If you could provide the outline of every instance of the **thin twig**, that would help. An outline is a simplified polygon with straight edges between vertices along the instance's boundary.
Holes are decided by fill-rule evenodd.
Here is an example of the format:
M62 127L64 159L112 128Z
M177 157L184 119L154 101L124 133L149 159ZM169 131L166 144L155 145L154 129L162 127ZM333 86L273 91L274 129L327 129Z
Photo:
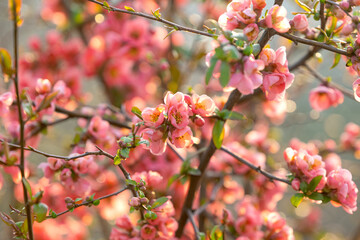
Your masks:
M22 148L25 150L33 152L46 157L50 157L60 159L62 159L66 161L74 160L79 158L88 156L93 155L100 155L105 156L111 159L115 159L113 158L115 157L110 154L97 147L99 150L100 151L87 152L74 156L64 156L47 153L34 148L30 146ZM7 144L12 147L21 149L21 146L16 144L8 143ZM0 139L0 142L4 143L5 141L6 140Z
M67 210L56 214L57 216L58 217L67 213L71 211L73 211L73 209L83 206L91 204L95 201L97 200L101 200L115 196L121 193L127 189L129 188L127 187L124 188L116 192L100 197L91 201L85 201L80 204L74 204L74 206L72 210ZM50 215L48 215L47 218L52 218L52 216Z
M291 185L291 183L289 180L280 178L273 175L261 169L260 166L256 166L247 161L231 151L225 147L223 147L222 145L221 150L235 158L237 160L246 165L250 168L258 172L266 177L271 181L275 180L278 181L283 182L289 185Z
M17 1L12 1L13 28L14 54L14 60L15 64L14 71L15 69L14 84L16 93L16 97L18 113L18 119L20 127L20 166L19 166L21 174L22 180L23 191L24 201L26 212L27 217L28 231L29 239L32 240L34 239L33 235L31 209L28 199L28 192L24 181L26 181L25 170L25 158L24 154L25 138L25 125L22 114L22 110L20 98L20 94L18 74L18 26L17 24L18 18L16 9L22 7L17 5Z
M345 56L350 57L352 56L352 53L350 53L345 50L334 47L333 46L326 43L324 43L312 40L307 39L293 35L286 33L282 33L276 32L277 35L281 36L290 40L296 43L301 43L307 45L314 46L336 53L338 53Z
M86 114L78 112L74 112L63 108L59 106L55 106L55 111L66 115L70 118L81 118L90 119L95 116L87 114ZM131 127L123 123L121 123L115 120L108 117L102 117L102 119L108 122L112 125L117 127L131 129Z
M174 147L175 146L173 146L169 143L167 144L169 147L181 161L184 162L185 160Z
M195 238L198 240L200 239L200 232L197 226L196 225L194 218L194 217L191 210L190 209L186 209L186 213L192 225L195 232Z
M109 6L109 10L114 12L118 12L133 15L138 16L149 19L155 21L163 23L173 28L178 31L184 31L193 33L209 37L216 37L217 35L198 30L183 26L173 22L167 20L160 17L156 17L145 13L129 11L124 9L120 9L112 6ZM94 0L87 0L89 1L97 4L103 7L105 7L104 3Z
M354 96L352 91L341 86L333 82L329 82L322 76L307 64L305 63L303 66L318 80L324 84L337 89L343 93L346 96L354 100Z

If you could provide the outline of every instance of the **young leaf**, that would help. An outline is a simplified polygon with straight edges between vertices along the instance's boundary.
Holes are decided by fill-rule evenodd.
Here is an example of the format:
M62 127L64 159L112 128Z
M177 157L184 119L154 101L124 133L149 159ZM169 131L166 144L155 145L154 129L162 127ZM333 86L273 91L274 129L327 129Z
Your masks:
M228 109L225 109L221 111L223 113L222 116L224 119L235 120L244 120L245 118L246 117L242 114L237 112L226 110Z
M130 149L128 148L122 148L120 151L121 156L125 158L128 158L129 157Z
M308 12L311 12L312 10L312 9L301 1L299 0L295 0L296 3L304 10Z
M28 193L28 195L31 199L32 195L32 190L30 185L28 181L24 178L22 178L22 181Z
M34 214L36 218L37 223L38 222L41 222L45 220L47 215L48 207L46 204L42 203L37 203L39 204L34 204L33 209Z
M297 208L300 204L302 201L304 197L304 194L300 193L298 193L294 194L291 198L291 204L295 207Z
M308 191L313 192L316 188L320 182L323 176L321 175L314 177L311 181L308 186Z
M165 36L163 40L170 36L170 35L178 30L174 29L172 30Z
M230 64L228 62L224 61L221 62L220 73L220 78L219 78L221 86L224 87L226 87L229 82L230 78Z
M100 200L98 199L97 199L93 201L93 205L98 206L100 204Z
M52 218L56 218L57 216L57 214L51 209L49 210L49 214Z
M220 120L217 120L215 123L212 133L212 139L216 147L216 148L220 149L223 141L224 135L224 121Z
M308 184L306 182L302 181L300 184L300 190L304 193L308 192Z
M161 17L161 13L159 12L160 10L160 8L159 8L154 11L151 10L152 13L154 17L156 17L158 19L162 18Z
M142 113L140 109L135 106L133 108L132 106L131 112L135 114L136 116L142 120L143 120L141 113L142 115Z
M3 73L9 76L11 76L13 72L11 58L11 56L6 49L2 48L0 48L0 65Z
M128 185L137 186L137 182L133 180L130 179L126 179L126 184Z
M166 197L162 197L158 198L152 205L151 208L153 209L158 207L162 205L168 201L168 198Z
M223 235L221 230L219 226L220 225L215 225L212 229L210 235L210 240L223 240Z
M205 80L206 84L208 84L211 78L215 67L218 60L216 57L212 57L210 61L210 65L206 73L206 77Z
M323 194L317 192L313 192L311 195L307 196L309 199L316 200L322 200L320 201L324 200L324 198Z
M341 58L341 55L337 53L336 52L333 64L330 69L332 69L337 66Z
M136 12L133 8L128 6L124 6L124 10L125 9L128 11L132 12Z

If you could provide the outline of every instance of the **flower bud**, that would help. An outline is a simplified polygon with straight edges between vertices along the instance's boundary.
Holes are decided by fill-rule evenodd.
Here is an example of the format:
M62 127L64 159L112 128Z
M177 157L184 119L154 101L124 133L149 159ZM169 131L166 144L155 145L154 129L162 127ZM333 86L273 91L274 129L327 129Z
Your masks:
M294 190L297 191L300 189L300 180L297 178L296 178L292 180L291 185Z
M130 198L128 203L129 205L129 206L133 207L137 207L141 205L140 198L138 197L134 197Z
M145 197L144 197L140 199L141 204L146 204L150 201Z
M197 116L194 121L195 125L199 127L202 127L205 123L205 121L202 117L198 116Z

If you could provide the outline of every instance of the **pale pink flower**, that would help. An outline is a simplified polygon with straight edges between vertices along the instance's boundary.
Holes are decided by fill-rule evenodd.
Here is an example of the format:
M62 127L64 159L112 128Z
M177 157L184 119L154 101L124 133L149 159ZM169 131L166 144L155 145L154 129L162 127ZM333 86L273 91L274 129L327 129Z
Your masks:
M279 101L283 100L285 96L286 82L286 78L284 74L277 73L273 73L271 74L266 74L264 77L263 82L263 86L265 91L265 95L267 99L271 101L274 100Z
M356 101L360 102L360 78L358 79L355 81L354 81L353 85L354 97Z
M325 164L325 168L327 172L328 173L329 173L333 170L335 170L339 168L341 168L341 160L339 156L335 153L329 153L324 159Z
M1 95L0 96L0 116L2 116L7 113L8 113L9 109L13 102L13 97L11 92L7 92Z
M259 59L263 61L265 65L266 66L270 64L271 63L275 62L276 56L275 51L273 49L269 48L263 48L263 49L259 55Z
M326 110L327 109L331 107L335 107L339 104L343 103L344 98L342 93L338 90L337 89L324 86L319 86L311 91L309 97L309 101L312 108L318 111Z
M296 14L292 21L292 27L297 31L301 32L306 31L306 30L308 27L308 21L307 17L303 14Z
M216 106L214 102L209 96L205 95L198 96L197 94L193 94L192 97L192 110L194 114L197 114L201 116L202 117L206 117L212 115L215 110Z
M277 5L274 5L269 11L266 17L265 16L265 21L268 28L272 28L276 30L277 32L284 33L290 30L290 26L289 22L286 17L287 15L287 11L285 7Z
M357 210L357 198L358 188L352 180L352 176L349 171L345 169L339 168L339 169L331 171L328 175L327 181L327 185L329 189L335 190L334 194L334 198L332 197L334 207L337 206L336 202L340 203L344 210L350 214Z
M181 102L176 105L173 105L169 108L168 113L168 118L173 126L176 128L181 129L185 128L189 123L189 110L188 106L185 102Z
M96 116L92 118L89 124L88 131L94 138L102 140L107 138L108 132L108 131L110 127L110 123L104 120L99 116Z
M164 117L165 106L164 104L160 104L155 108L148 108L150 107L145 108L142 112L142 116L146 126L151 127L157 128L159 126L163 123L165 118Z
M234 0L228 4L227 7L227 12L238 12L243 10L247 8L250 8L251 4L251 1L249 0Z
M142 131L143 139L148 140L149 142L149 148L151 153L155 155L160 155L164 153L166 148L166 139L164 139L164 134L162 131L154 129L148 128L147 128Z
M239 27L239 23L234 12L225 12L218 18L218 22L220 27L225 30L229 30L231 31Z
M257 24L256 23L252 23L248 25L243 29L243 32L247 38L249 40L247 41L252 41L256 39L259 33L259 29Z
M190 127L186 126L185 128L181 129L176 129L170 132L170 135L171 143L175 145L175 147L180 148L187 148L192 146L194 142L193 143L192 135L193 137Z
M263 10L261 9L265 8L266 4L266 0L252 0L253 8L256 9Z
M45 94L50 92L51 90L51 86L52 88L50 81L47 79L43 79L39 78L37 81L36 88L35 86L36 91L40 94Z
M256 16L257 16L255 12L250 8L246 8L246 9L239 11L236 16L239 21L247 25L248 24L254 23L256 20Z
M142 239L155 239L156 233L157 232L155 228L155 227L152 226L148 224L145 224L141 229L141 235Z
M179 104L179 103L183 103L185 98L184 94L180 92L173 94L169 91L168 91L165 96L164 98L164 102L167 108L168 109L173 106L175 106Z

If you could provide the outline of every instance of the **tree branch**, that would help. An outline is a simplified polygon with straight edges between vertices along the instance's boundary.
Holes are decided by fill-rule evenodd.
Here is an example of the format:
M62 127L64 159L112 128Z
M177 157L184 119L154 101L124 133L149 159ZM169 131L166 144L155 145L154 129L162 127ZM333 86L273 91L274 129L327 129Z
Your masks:
M17 20L18 22L17 8L21 8L21 6L17 6L17 1L12 1L12 6L13 28L14 57L15 66L14 67L15 72L14 79L14 84L15 88L17 105L18 113L18 119L20 127L20 164L19 166L21 174L24 200L27 218L28 230L29 239L32 240L34 239L33 235L31 210L31 206L29 204L28 197L28 193L25 184L24 179L26 182L25 171L25 158L24 154L25 138L25 125L22 114L22 110L20 98L20 94L18 74L18 25Z
M236 154L232 152L228 149L227 148L222 146L221 149L221 150L235 158L237 160L244 164L250 168L258 172L266 177L271 181L275 180L278 181L283 182L289 185L291 185L291 183L289 180L285 179L279 178L261 169L260 166L256 166L252 164L244 159L240 157Z
M71 210L69 209L67 210L56 214L57 216L58 217L67 213L71 211L73 211L73 209L83 206L91 204L95 201L97 200L101 200L115 196L121 193L127 189L129 188L127 187L124 188L116 192L100 197L91 201L85 201L80 204L74 204L74 208ZM48 215L47 218L52 218L52 216L50 215Z
M197 226L196 225L192 212L190 209L186 209L186 213L194 229L195 233L195 238L198 240L200 239L200 232Z
M307 45L318 47L336 53L338 53L345 56L350 57L352 56L352 53L349 53L345 50L340 49L332 46L328 44L319 42L312 40L307 39L299 37L286 33L282 33L276 32L277 35L281 36L290 40L294 42L295 43L301 43Z
M149 19L155 21L163 23L173 28L178 31L184 31L193 33L209 37L214 37L218 35L211 34L203 31L202 31L183 26L173 22L167 20L160 17L156 17L145 13L128 11L128 10L121 9L111 6L109 6L109 10L114 12L118 12L133 15L138 16ZM87 0L89 1L97 4L103 7L107 7L103 3L95 0Z

